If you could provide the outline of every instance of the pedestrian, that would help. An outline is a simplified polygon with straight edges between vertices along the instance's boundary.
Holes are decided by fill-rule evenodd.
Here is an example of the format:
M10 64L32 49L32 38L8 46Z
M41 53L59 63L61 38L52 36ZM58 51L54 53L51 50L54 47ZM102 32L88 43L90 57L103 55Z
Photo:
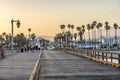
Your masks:
M38 46L39 51L40 51L41 45L39 43Z
M27 52L29 52L30 47L27 45Z
M25 44L24 46L24 50L26 53L27 50L27 46Z
M1 49L1 58L5 58L5 50L4 45Z
M21 53L23 53L23 47L21 47Z
M36 53L38 49L38 46L36 44L35 47Z
M31 50L34 54L34 44L32 42L31 46Z

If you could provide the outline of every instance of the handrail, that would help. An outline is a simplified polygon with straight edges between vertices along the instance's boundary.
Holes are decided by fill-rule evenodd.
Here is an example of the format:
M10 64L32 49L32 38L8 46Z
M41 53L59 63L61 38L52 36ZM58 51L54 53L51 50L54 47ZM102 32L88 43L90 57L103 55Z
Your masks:
M65 50L68 52L74 54L78 56L82 56L86 58L92 59L92 60L106 64L108 64L116 67L120 67L120 54L119 53L115 53L106 51L94 50L80 49L68 49L70 50ZM115 61L116 61L116 62L115 63Z
M38 77L38 75L40 67L40 58L42 54L42 50L40 50L40 53L35 65L33 70L30 76L29 80L36 80Z

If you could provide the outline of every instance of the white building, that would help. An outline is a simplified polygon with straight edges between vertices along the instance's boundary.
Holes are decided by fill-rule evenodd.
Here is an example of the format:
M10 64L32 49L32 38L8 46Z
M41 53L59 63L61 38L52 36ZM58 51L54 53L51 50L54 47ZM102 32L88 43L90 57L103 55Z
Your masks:
M120 37L116 37L118 38L116 40L115 37L105 38L107 37L103 36L99 39L102 40L102 45L108 45L113 46L111 45L116 44L120 45Z

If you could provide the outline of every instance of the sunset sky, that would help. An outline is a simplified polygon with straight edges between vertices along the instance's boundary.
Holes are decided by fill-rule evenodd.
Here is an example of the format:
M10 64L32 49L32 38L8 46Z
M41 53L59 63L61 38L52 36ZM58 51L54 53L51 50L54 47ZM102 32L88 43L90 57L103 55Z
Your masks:
M38 36L55 36L55 34L60 32L60 28L58 27L62 24L66 24L64 25L71 24L75 25L75 27L88 24L88 23L92 23L92 21L97 20L95 21L104 23L105 21L109 21L111 25L116 22L119 26L120 24L120 0L0 0L0 35L2 32L11 33L11 20L12 18L15 20L19 19L21 21L21 25L20 29L17 29L16 27L16 23L14 23L14 32L15 34L23 32L26 35L28 35L28 28L31 28L31 33L35 33ZM75 28L74 32L77 32ZM67 27L66 30L68 30Z

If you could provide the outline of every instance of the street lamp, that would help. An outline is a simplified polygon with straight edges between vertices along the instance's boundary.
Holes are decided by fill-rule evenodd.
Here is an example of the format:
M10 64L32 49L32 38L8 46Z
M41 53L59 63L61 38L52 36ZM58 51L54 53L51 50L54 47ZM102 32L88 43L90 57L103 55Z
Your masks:
M19 27L20 29L20 24L21 24L19 20L13 20L12 18L11 22L12 26L12 38L11 42L12 46L12 56L14 53L13 44L14 38L14 34L13 31L14 33L13 27L13 23L16 22L18 22L16 24L18 29Z
M66 47L67 49L68 41L68 32L65 33L66 39L65 44L66 42Z

